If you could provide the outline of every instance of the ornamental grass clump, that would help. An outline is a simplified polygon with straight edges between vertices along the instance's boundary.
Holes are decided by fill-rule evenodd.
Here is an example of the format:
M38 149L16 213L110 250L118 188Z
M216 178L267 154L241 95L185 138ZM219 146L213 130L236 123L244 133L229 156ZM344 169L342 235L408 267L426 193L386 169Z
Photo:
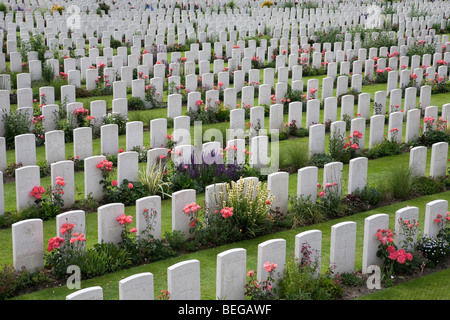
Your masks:
M407 166L394 166L380 181L379 179L377 188L384 196L386 200L406 200L412 196L414 175L413 169Z
M143 186L149 195L159 195L163 199L169 198L172 184L167 177L167 166L162 162L153 162L149 167L145 169L138 172L138 180ZM163 154L161 157L165 157Z
M334 273L330 268L327 272L323 273L318 272L320 262L317 255L311 247L310 243L304 242L301 246L299 257L292 255L287 259L284 271L278 282L278 289L279 298L285 300L331 300L340 298L343 293L343 288L338 274Z
M296 173L300 169L308 165L309 157L309 153L307 147L302 145L299 145L294 148L290 148L286 149L282 157L279 159L282 170L291 173Z

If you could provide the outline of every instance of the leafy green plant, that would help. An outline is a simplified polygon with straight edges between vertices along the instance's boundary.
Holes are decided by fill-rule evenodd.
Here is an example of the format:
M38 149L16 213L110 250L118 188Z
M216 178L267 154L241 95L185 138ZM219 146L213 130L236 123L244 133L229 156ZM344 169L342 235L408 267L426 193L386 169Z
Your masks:
M232 1L228 1L225 6L227 8L229 8L233 10L233 9L237 8L236 3L235 4L234 0L230 0Z
M335 161L339 161L344 163L348 163L350 155L350 153L346 152L344 151L346 151L344 147L345 141L345 136L338 131L336 131L332 134L330 134L329 141L329 154Z
M7 7L4 3L0 3L0 11L4 12L6 14L8 12L8 8Z
M321 209L325 217L329 219L333 219L343 215L344 211L343 208L343 204L339 189L338 181L328 181L325 186L318 186L318 197L317 202Z
M445 261L446 257L450 254L450 245L447 240L441 237L432 237L424 235L420 237L420 238L417 244L417 250L422 253L427 260L427 265L432 267L435 266L441 262Z
M450 133L448 125L447 120L443 119L442 117L438 119L434 119L433 117L425 117L424 120L425 125L425 129L419 139L422 144L429 147L438 142L450 142Z
M44 61L45 59L45 54L47 50L47 48L45 44L44 36L40 34L37 33L35 34L30 35L29 39L25 41L25 40L20 41L20 48L22 56L22 58L25 62L28 59L27 54L32 51L37 52L39 61Z
M164 235L165 240L167 241L169 245L173 250L180 251L186 247L185 234L182 232L178 230L174 230L170 232L165 232Z
M107 14L108 14L110 7L110 6L103 2L101 2L100 4L99 2L98 9L104 11L106 15Z
M118 135L122 135L126 133L126 126L127 120L126 116L123 115L119 113L108 113L103 119L103 123L104 125L109 124L117 124L118 126Z
M161 95L163 93L157 92L156 93L156 88L155 86L147 85L145 88L145 105L146 109L150 109L161 108L163 104L159 101L157 96Z
M395 37L393 37L386 33L379 33L376 37L373 33L369 36L365 37L361 44L361 47L367 49L371 48L375 48L388 47L389 48L396 45L397 41Z
M310 157L308 163L308 165L313 166L315 166L319 168L323 168L325 164L330 163L328 162L333 162L336 160L329 155L324 153L322 154L315 154Z
M94 245L94 247L86 251L82 258L78 259L75 264L79 266L81 271L81 276L84 278L91 278L103 275L108 273L115 272L128 267L131 266L132 262L127 252L120 249L115 243L106 243L102 242Z
M31 128L30 123L26 114L16 111L11 110L9 113L3 113L3 120L5 133L4 138L5 136L6 149L14 149L15 143L15 136L23 134L30 133Z
M370 159L376 159L381 157L395 155L401 153L402 149L402 145L393 140L384 139L383 141L375 144L369 149L367 153L367 157Z
M13 297L18 294L22 290L29 289L31 288L49 284L50 280L47 274L43 272L31 273L25 269L25 267L20 270L16 270L13 265L9 265L5 264L0 270L0 300L5 300Z
M103 184L104 200L110 203L122 203L126 205L134 205L136 200L145 196L148 195L145 187L140 181L131 182L125 179L119 184L117 180L112 180L110 184Z
M308 243L303 243L300 254L300 258L296 258L291 256L287 259L284 272L278 283L280 299L295 300L331 300L336 299L342 296L343 289L337 277L330 271L323 274L317 272L318 260L311 257L313 251Z
M362 278L360 274L356 272L352 273L341 273L340 275L342 282L343 285L352 286L356 287L359 286L364 286L366 283L366 281Z
M365 186L365 187L361 189L359 188L354 191L353 194L360 198L360 199L368 204L373 207L375 207L382 201L383 197L382 193L376 188L368 185Z
M412 6L409 12L408 11L408 15L411 19L412 18L426 17L427 15L427 14L426 10L417 8L413 4Z
M87 196L75 201L74 206L73 206L75 210L82 210L86 212L92 212L96 211L99 206L99 202L94 198L93 199L92 194L87 195Z
M54 79L55 73L54 75L54 71L51 65L47 63L44 63L42 67L42 78L46 83L51 84Z
M275 272L278 267L277 264L267 261L264 265L264 269L267 271L268 275L266 279L260 281L256 280L256 273L251 269L247 274L248 279L245 286L245 295L251 299L249 300L273 300L277 299L277 292L275 276Z
M143 100L138 97L129 97L128 100L128 109L131 110L144 110L145 108L145 104Z
M230 108L227 106L223 106L223 104L218 104L214 107L205 107L203 103L199 101L197 104L198 106L196 110L192 110L188 111L186 115L190 116L191 122L192 124L195 121L200 121L204 124L221 123L229 120L230 114Z
M336 42L341 42L343 39L343 35L341 30L339 27L335 27L326 31L320 30L315 31L314 36L316 37L316 41L317 43L321 43L322 45L325 43L330 43L333 47Z
M305 197L301 195L296 196L289 196L289 202L290 206L289 215L292 221L292 226L293 228L310 225L322 222L326 219L316 202L311 201L311 196Z
M122 46L122 42L119 40L114 39L111 35L110 42L110 44L111 48L116 49L121 46Z
M347 194L343 200L344 206L344 210L346 215L352 215L357 213L371 210L379 206L380 203L383 199L383 195L380 191L373 187L367 185L363 188L359 188L355 190L350 194Z
M66 275L68 266L72 265L76 265L79 260L83 259L86 238L85 238L84 234L79 234L73 231L75 224L64 223L60 230L61 237L57 236L48 240L47 253L45 257L46 266L51 269L53 275L58 278L64 278Z
M406 54L410 59L415 55L423 56L425 54L434 54L436 49L436 44L434 41L430 43L429 43L425 41L419 41L410 45L406 53Z
M429 195L434 194L445 191L445 185L441 182L438 180L431 177L419 176L414 176L412 180L412 190L418 194L423 195Z
M394 14L396 14L397 11L390 5L387 5L383 7L382 12L383 15Z
M256 182L252 179L246 181L242 178L237 181L225 184L225 192L214 193L218 206L213 212L206 212L205 215L214 214L224 215L224 212L228 212L229 208L233 209L231 215L227 215L223 220L230 235L233 234L237 237L229 240L236 241L257 237L256 236L265 234L271 230L272 222L269 218L269 213L273 200L273 196L269 194L266 183Z
M285 149L286 151L280 159L280 166L284 171L291 172L296 172L307 165L309 160L308 157L308 149L304 146L297 146L299 147Z

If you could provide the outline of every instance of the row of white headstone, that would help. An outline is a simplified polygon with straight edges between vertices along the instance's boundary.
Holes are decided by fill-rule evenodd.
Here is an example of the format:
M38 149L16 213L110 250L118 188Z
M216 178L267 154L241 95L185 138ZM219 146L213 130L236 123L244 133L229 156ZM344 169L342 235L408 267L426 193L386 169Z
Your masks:
M118 128L117 124L101 125L101 155L92 155L92 129L87 127L74 129L75 141L74 145L75 157L81 155L80 160L84 161L85 197L91 195L96 199L102 198L102 189L98 182L102 179L96 165L110 153L118 156L117 178L120 182L124 179L136 182L139 169L139 152L131 150L137 145L143 149L143 122L128 122L127 127L127 149L123 153L119 153L119 141ZM245 161L246 142L244 137L227 138L224 146L218 141L202 143L200 149L191 143L189 117L182 117L187 127L176 127L174 134L175 141L183 141L171 150L167 150L167 118L151 120L151 148L147 152L147 170L149 170L154 162L162 157L167 157L169 152L173 151L173 161L177 164L193 164L191 157L195 156L194 163L199 163L203 154L205 163L225 163L224 154L228 165L232 163L243 165ZM29 189L40 184L40 171L36 163L35 134L24 134L16 136L15 154L17 163L22 163L23 167L16 169L16 204L18 211L33 204L34 199L28 196ZM72 206L75 200L74 189L74 161L65 159L64 131L59 130L46 132L46 159L50 165L53 184L56 176L66 177L72 192L66 192L64 196L66 208ZM269 142L269 137L262 129L259 135L251 136L249 141L250 165L258 169L264 168L278 160L275 155L277 150L269 151L278 145ZM432 145L430 176L435 178L446 176L448 143L442 142ZM309 156L325 153L325 124L312 124L309 128ZM385 115L375 115L370 118L369 149L385 139L384 135ZM406 142L411 142L419 137L420 121L420 109L408 110L406 117ZM389 117L388 140L395 139L398 143L402 142L404 113L400 112L392 112ZM363 135L358 144L360 149L365 149L366 121L362 116L351 120L350 134L357 131ZM338 135L346 137L346 121L333 121L330 127L331 137ZM7 168L5 139L0 137L0 143L3 168ZM437 118L438 114L437 107L427 107L424 116ZM420 156L420 163L416 164L418 172L423 176L426 157ZM232 127L234 134L244 133L243 129ZM214 132L215 138L223 138L221 133ZM421 154L426 151L426 147L421 147ZM282 105L272 105L272 110ZM232 146L226 153L223 149ZM263 107L255 107L251 109L258 109Z
M227 88L223 90L223 102L220 98L220 90L213 89L206 91L206 101L198 105L202 100L201 92L195 91L187 94L187 111L195 111L201 108L217 108L221 104L231 110L255 107L255 91L258 90L258 106L264 105L285 104L287 98L288 82L277 82L275 86L275 92L273 96L270 84L260 84L257 89L253 86L243 86L239 106L236 88ZM404 92L405 98L402 104L403 89L395 88L388 91L377 91L374 95L374 102L379 106L379 110L375 113L375 107L370 111L371 93L358 93L358 114L368 119L371 114L381 114L402 110L406 112L417 107L423 110L431 104L432 87L428 84L423 86L406 88ZM325 110L324 121L336 121L337 99L341 99L342 113L354 117L355 98L353 94L348 94L348 76L339 76L337 80L338 86L335 97L333 93L333 79L329 77L324 78L322 82L322 96L318 97L317 93L320 88L319 79L308 79L306 87L305 98L308 104L316 104L320 105L323 100ZM54 101L53 87L40 87L41 101L45 97L45 103L41 107L43 127L45 131L55 130L60 120L58 114L60 107ZM89 121L96 129L103 123L103 119L108 113L106 100L95 100L90 102L89 115L94 118ZM168 95L167 106L167 118L174 118L182 116L182 93L173 93ZM124 97L115 97L112 101L112 108L111 113L119 114L126 120L128 116L128 100L125 89ZM25 115L29 120L30 132L34 127L34 115L31 89L18 89L29 91L29 98L31 105L20 103L15 111ZM77 128L75 111L85 109L84 103L75 101L69 102L65 101L65 108L69 121ZM3 89L0 94L5 97L4 103L5 107L2 111L6 114L12 111L9 104L9 94ZM5 122L1 118L0 135L5 136ZM299 85L294 91L303 92L303 81L298 79ZM417 106L416 98L419 92L419 106ZM361 78L361 75L353 75L352 78L357 77ZM114 86L124 82L116 81ZM389 95L389 105L386 104ZM295 113L299 113L303 109L300 109ZM277 112L280 117L282 112Z
M226 28L231 29L237 28L234 35L238 32L242 35L253 35L263 31L265 26L270 26L275 37L287 36L311 36L319 27L365 25L366 19L363 14L371 7L365 5L361 7L359 3L349 2L335 12L323 12L320 8L316 10L302 10L298 8L287 9L284 13L280 8L265 9L258 6L248 9L229 11L225 14L211 14L211 8L204 8L206 12L205 17L201 11L191 12L165 9L146 11L144 6L139 12L132 9L117 8L120 4L111 6L109 15L98 16L93 9L90 15L84 14L87 8L79 3L75 3L81 7L79 18L82 28L75 31L82 36L84 32L91 45L98 43L97 38L106 39L101 43L107 46L109 35L118 40L122 40L124 34L126 41L133 42L136 29L141 31L149 30L147 36L152 36L152 40L159 44L164 44L165 37L161 36L168 32L167 43L173 45L177 34L179 43L183 43L187 38L205 41L207 36L216 35L223 39L222 33ZM68 33L67 21L71 14L65 11L62 16L55 12L52 17L48 12L43 15L38 11L25 11L25 14L19 12L14 23L14 16L8 12L5 17L4 29L14 31L19 27L21 31L21 38L27 39L26 31L33 30L50 33L53 37L60 32ZM444 3L423 6L429 10L427 18L409 18L405 9L411 9L407 6L398 8L398 14L386 16L387 20L394 24L399 24L400 32L430 28L433 23L439 23L445 27L445 13L448 8ZM200 32L194 29L193 21L203 28ZM292 32L287 28L287 24L294 24ZM36 20L36 29L32 23L33 13ZM49 26L45 29L45 20ZM178 30L175 35L175 24ZM199 5L206 4L202 0ZM246 6L250 3L245 0ZM97 37L93 36L97 31ZM434 11L430 6L435 7Z
M308 197L314 202L318 200L318 184L322 183L324 192L336 192L341 196L343 180L342 175L343 165L340 161L325 164L322 181L318 182L318 168L313 166L299 169L297 180L297 196ZM42 236L42 219L28 219L12 225L13 235L14 261L17 268L24 266L33 270L43 265L43 247L38 245L44 240L31 239L23 236L22 232L15 232L21 228L41 230L36 234ZM116 218L125 212L125 206L120 203L112 203L98 207L98 242L120 243L122 228ZM156 239L161 239L161 196L149 196L136 200L136 227L138 236L147 228L144 209L157 213L153 220L151 233ZM186 204L196 202L196 191L192 189L176 191L172 195L172 230L178 230L185 233L189 239L189 216L183 213L183 209ZM288 212L289 176L288 172L275 172L268 176L267 186L274 198L272 207L284 213ZM39 168L34 165L17 169L17 198L21 199L34 200L29 194L33 186L39 185ZM348 194L367 185L368 158L360 157L351 160L349 165L348 186ZM74 201L73 166L70 160L52 165L52 176L62 176L66 182L64 198L67 202L69 195ZM78 210L72 210L59 215L56 220L57 230L66 222L76 224L75 232L86 233L85 212ZM93 188L100 183L101 175L97 165L104 157L98 156L86 160L85 185ZM226 193L225 184L218 183L205 187L205 194L206 209L214 208L220 193ZM433 146L431 171L436 170L433 160L440 165L445 173L448 149L448 144L438 143ZM418 147L411 151L410 167L425 170L427 154L425 147ZM256 184L260 181L255 177L248 177L243 180L246 189L251 185L256 191ZM33 245L33 254L27 249L23 249ZM71 170L72 175L66 173L64 169ZM436 155L437 151L442 151L440 155Z
M234 248L222 252L217 255L216 276L216 299L227 300L245 300L245 287L247 280L247 250L243 248ZM357 224L351 220L332 225L331 229L329 263L336 274L351 273L355 271ZM173 264L167 268L167 289L171 300L201 300L201 277L200 260L192 259ZM378 229L389 230L389 214L375 214L366 218L364 224L364 234L362 256L362 274L370 274L374 265L381 267L383 263L381 258L377 256L378 247L380 243L376 235ZM269 274L263 267L266 262L277 264L274 274L274 287L283 274L288 256L285 239L278 238L263 242L258 245L257 256L256 277L258 281L266 280ZM121 279L119 283L119 300L153 300L155 291L152 272L144 272ZM315 273L320 273L324 256L322 249L323 231L316 229L299 233L295 237L294 256L298 263L303 257L302 247L306 245L311 253L310 260L317 263ZM446 216L448 208L448 200L436 200L426 204L425 211L423 235L435 237L439 231L439 226L434 221L439 215ZM401 248L406 235L402 233L402 228L400 219L419 222L419 207L405 207L395 212L394 243ZM103 300L103 288L99 285L78 290L66 296L66 300ZM416 240L420 235L417 230L411 237Z

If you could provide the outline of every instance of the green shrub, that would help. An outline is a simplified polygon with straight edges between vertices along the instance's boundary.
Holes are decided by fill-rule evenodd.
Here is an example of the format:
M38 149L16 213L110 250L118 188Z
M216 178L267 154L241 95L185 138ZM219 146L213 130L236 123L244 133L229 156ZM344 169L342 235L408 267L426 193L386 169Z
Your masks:
M396 141L384 139L382 142L374 144L369 150L367 153L367 157L370 159L376 159L381 157L395 155L401 153L402 149L402 145L396 142Z
M341 297L343 293L343 289L336 276L329 272L322 274L321 273L317 274L316 271L317 261L305 261L310 258L307 254L305 258L299 261L293 257L288 258L285 267L285 269L281 278L278 283L279 289L279 295L280 299L293 300L333 300Z
M148 193L144 185L140 181L131 182L126 179L124 179L120 185L114 180L110 183L105 183L103 186L104 196L104 200L108 203L122 203L127 206L131 205L135 205L136 200L145 196L149 194Z
M316 203L311 201L310 196L306 198L300 195L295 196L289 196L289 202L290 206L289 215L292 222L292 227L294 228L303 226L307 226L318 223L323 222L325 219L324 215L320 208Z
M382 200L383 196L381 192L375 188L370 186L366 186L362 189L359 189L359 188L352 193L357 196L363 201L374 207L378 205Z
M5 265L0 271L0 300L5 300L9 298L13 297L18 294L22 290L29 289L33 287L38 287L45 284L49 284L50 280L47 275L43 272L31 273L24 268L21 270L16 270L13 265Z
M7 7L4 3L0 3L0 11L4 12L6 14L8 12L8 8Z
M425 236L421 236L417 244L418 251L422 253L427 260L427 266L431 266L431 267L435 266L439 263L445 261L450 254L450 244L444 239L440 237L432 237L424 235Z
M358 274L354 273L341 273L340 275L342 282L342 284L349 286L356 286L354 287L360 286L364 286L365 284L365 280L361 278L362 277Z
M336 160L329 155L324 153L322 154L316 154L310 157L309 162L308 160L308 165L313 166L315 166L319 168L323 168L325 164L336 161Z
M242 178L237 181L233 181L224 185L222 189L216 192L211 196L216 199L217 207L215 208L206 207L202 210L199 205L195 210L189 208L185 209L184 213L190 216L190 231L194 236L198 243L205 245L205 238L215 244L222 244L254 238L268 233L272 230L273 222L270 217L273 196L267 188L267 184L260 181L256 182L254 180L244 181Z
M412 180L412 190L414 190L417 194L424 195L430 195L442 192L445 190L445 185L439 181L430 177L424 177L426 176L419 177L415 176Z
M421 43L416 42L412 44L411 44L408 49L406 53L406 54L410 59L415 55L423 56L425 54L434 54L436 49L436 45L434 42L430 43L425 42Z
M47 63L44 63L42 66L42 78L46 83L51 84L54 79L54 75L55 77L54 71L51 65Z
M391 5L387 5L383 8L382 13L383 15L387 15L388 14L393 15L391 14L396 14L397 12Z
M338 181L328 181L326 185L322 187L322 191L318 193L318 198L317 202L324 216L328 219L333 219L345 215L344 205L337 185Z
M167 242L170 245L168 246L174 250L179 251L180 251L186 247L185 234L182 232L178 230L174 230L171 232L166 232L164 233L164 237Z
M361 47L367 49L372 48L377 48L386 47L390 48L392 46L396 46L397 44L397 39L387 34L380 33L375 37L373 33L369 36L365 38L363 42L362 40Z
M44 61L45 59L45 54L47 50L47 48L45 42L44 36L40 34L33 34L35 35L30 35L29 40L24 41L24 40L20 41L20 48L23 61L27 61L28 57L27 56L28 52L33 51L37 52L39 61Z
M73 142L73 131L75 128L75 127L71 122L71 121L65 118L64 118L60 120L57 127L57 130L61 130L64 131L65 139L65 143L68 143Z
M200 121L204 124L208 124L219 123L229 121L230 117L230 110L228 106L224 106L221 104L213 108L205 108L201 105L195 110L190 110L185 114L190 117L192 125L196 121Z
M31 128L28 119L27 115L16 111L11 111L8 113L3 113L3 120L5 133L4 138L5 136L6 149L14 149L15 143L15 136L23 134L30 133Z
M295 132L295 136L299 138L305 137L309 136L309 130L307 128L303 128L303 127L301 128L297 128L297 130Z
M333 47L336 42L340 42L343 41L343 35L341 30L339 27L335 27L323 32L322 30L315 31L314 35L317 39L316 40L317 43L325 44L323 43L330 43L332 46L331 50L333 50Z
M329 154L335 161L339 161L347 164L350 159L350 153L346 152L345 153L346 149L344 149L345 140L345 135L341 134L337 131L332 134L332 136L330 133L329 142Z
M447 124L440 119L438 119L435 123L433 118L433 120L429 120L426 118L423 120L427 123L425 125L428 130L424 130L423 134L419 138L419 142L423 145L429 147L438 142L450 142L450 135L447 129ZM436 127L437 128L433 128L433 122Z
M39 166L40 170L40 177L42 178L50 175L51 171L50 165L48 164L46 160L41 160L43 161L40 161L36 164Z
M71 263L80 267L82 278L91 278L118 271L131 266L132 261L127 253L119 248L116 244L110 243L102 243L104 242L95 244L93 248L87 250L83 256L76 260L76 263Z
M98 9L104 11L106 15L107 14L108 14L110 7L110 6L103 2L101 2L100 4L99 2Z
M408 17L413 18L426 17L427 15L427 14L426 10L422 10L418 8L416 8L413 4L409 12L408 13Z
M118 49L117 48L122 46L122 42L119 40L114 39L111 35L110 43L110 47L114 49Z
M147 109L163 108L163 104L158 100L157 95L161 94L163 93L156 92L156 87L154 86L148 85L150 86L146 86L145 101L146 110Z
M110 124L116 124L118 125L118 129L119 135L122 135L126 133L126 128L127 118L121 114L119 113L109 113L104 117L103 121L103 125Z
M74 206L73 205L74 210L82 210L86 212L95 212L99 206L99 202L96 199L92 197L92 194L87 195L87 196L75 201Z

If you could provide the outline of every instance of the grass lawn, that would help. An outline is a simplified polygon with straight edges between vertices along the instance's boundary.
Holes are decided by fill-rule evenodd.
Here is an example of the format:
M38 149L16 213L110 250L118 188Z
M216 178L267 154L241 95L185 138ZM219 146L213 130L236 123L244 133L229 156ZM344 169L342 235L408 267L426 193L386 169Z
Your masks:
M423 277L402 283L358 298L357 300L450 300L450 290L448 289L450 286L450 269L446 269Z

